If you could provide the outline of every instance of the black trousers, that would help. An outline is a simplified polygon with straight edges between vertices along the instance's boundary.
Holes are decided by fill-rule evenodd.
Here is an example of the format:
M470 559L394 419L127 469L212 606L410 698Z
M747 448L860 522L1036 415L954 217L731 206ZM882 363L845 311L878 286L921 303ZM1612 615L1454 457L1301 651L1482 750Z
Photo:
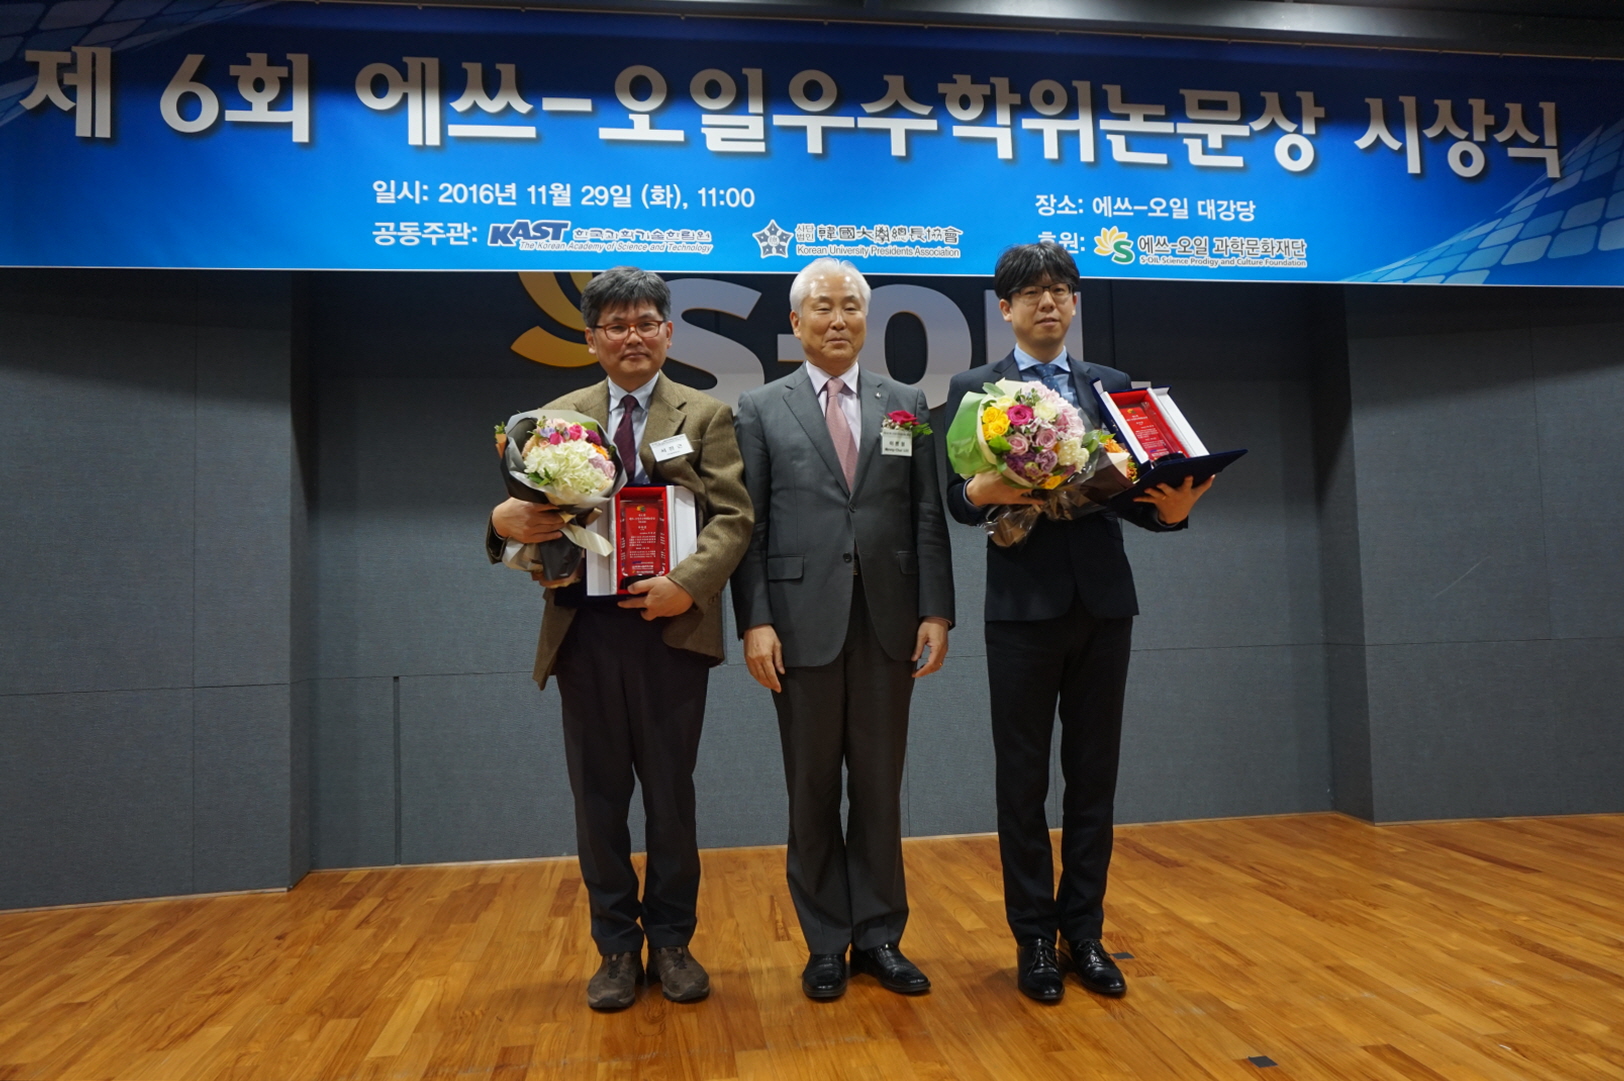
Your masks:
M783 691L773 696L779 722L789 800L788 883L805 939L811 953L843 953L850 944L865 949L900 941L908 915L901 845L900 791L905 757L913 664L889 658L874 633L859 580L855 584L846 640L841 654L830 665L789 668L780 680ZM843 835L841 817L842 763L847 774L848 822Z
M1017 940L1054 939L1057 932L1072 940L1100 938L1112 836L1124 692L1131 645L1132 618L1096 619L1077 601L1064 617L1038 621L988 621L985 632L995 756L998 828L1008 923ZM1060 761L1065 784L1062 802L1061 879L1056 893L1045 803L1048 793L1051 744L1057 702L1061 727Z
M693 775L705 708L709 660L700 654L667 646L661 639L663 620L645 621L638 612L611 607L580 608L561 647L554 670L560 688L567 768L573 794L580 868L590 898L592 936L602 954L641 950L644 939L654 948L687 944L694 933L700 870L696 833ZM627 816L634 789L634 774L641 783L646 820L647 864L641 901L633 865Z

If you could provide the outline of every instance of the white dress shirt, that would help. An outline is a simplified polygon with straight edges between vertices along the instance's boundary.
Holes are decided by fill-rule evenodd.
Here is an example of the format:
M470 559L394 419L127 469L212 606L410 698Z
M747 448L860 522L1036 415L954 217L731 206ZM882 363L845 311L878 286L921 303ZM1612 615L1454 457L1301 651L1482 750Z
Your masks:
M635 447L642 448L647 419L648 408L655 385L661 374L657 371L644 385L635 391L627 391L617 386L612 379L607 380L609 402L608 423L606 435L611 443L621 423L623 413L622 400L629 393L636 399L637 407L633 416L633 438ZM628 470L628 484L644 484L648 479L639 456L638 462L625 464L636 468Z
M838 403L851 431L855 445L861 447L861 413L858 394L860 369L855 361L846 371L838 375L845 385ZM832 376L808 360L805 365L818 401L820 412L827 413L827 385Z

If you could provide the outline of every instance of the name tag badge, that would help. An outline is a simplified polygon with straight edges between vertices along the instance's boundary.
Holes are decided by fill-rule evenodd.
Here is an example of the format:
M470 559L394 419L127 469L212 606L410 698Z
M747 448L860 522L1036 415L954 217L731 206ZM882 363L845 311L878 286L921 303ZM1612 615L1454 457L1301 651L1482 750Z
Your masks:
M881 449L882 455L912 457L913 436L911 432L901 430L883 429L881 433Z
M686 434L679 434L669 438L650 443L649 447L655 460L661 462L693 453L693 448Z

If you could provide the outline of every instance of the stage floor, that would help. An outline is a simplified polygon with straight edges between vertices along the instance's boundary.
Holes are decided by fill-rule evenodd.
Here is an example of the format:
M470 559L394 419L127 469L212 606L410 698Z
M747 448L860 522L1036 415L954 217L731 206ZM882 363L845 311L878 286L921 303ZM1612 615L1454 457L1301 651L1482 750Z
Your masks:
M1241 1078L1411 1081L1624 1078L1624 815L1373 826L1333 814L1118 827L1105 944L1122 954L1130 992L1120 1001L1093 997L1071 981L1061 1005L1041 1007L1016 992L994 837L979 836L906 841L912 917L903 946L935 982L932 994L905 1000L858 976L843 1000L814 1005L798 989L804 952L783 880L781 847L707 851L695 954L713 974L710 1000L680 1008L645 990L633 1009L601 1016L584 1007L584 984L598 961L587 934L587 904L574 859L313 873L291 892L0 914L0 1079L496 1079L952 1079Z

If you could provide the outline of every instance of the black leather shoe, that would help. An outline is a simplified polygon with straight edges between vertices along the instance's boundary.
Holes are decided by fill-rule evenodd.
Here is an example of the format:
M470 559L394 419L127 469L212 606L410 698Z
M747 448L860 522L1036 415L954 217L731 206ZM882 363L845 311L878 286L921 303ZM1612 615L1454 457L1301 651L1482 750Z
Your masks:
M1021 992L1036 1001L1044 1003L1056 1003L1062 999L1064 992L1064 981L1053 942L1045 939L1034 939L1018 944L1018 970L1017 983Z
M886 944L872 949L864 950L853 948L850 966L854 972L874 975L884 989L901 994L919 994L929 991L931 987L929 979L910 961L902 954L897 944Z
M807 997L816 1000L828 1000L838 998L847 990L848 976L845 955L841 954L812 954L802 973L802 987Z
M1071 967L1081 984L1087 989L1098 994L1117 996L1124 994L1126 989L1125 978L1116 963L1105 950L1098 938L1067 943Z

